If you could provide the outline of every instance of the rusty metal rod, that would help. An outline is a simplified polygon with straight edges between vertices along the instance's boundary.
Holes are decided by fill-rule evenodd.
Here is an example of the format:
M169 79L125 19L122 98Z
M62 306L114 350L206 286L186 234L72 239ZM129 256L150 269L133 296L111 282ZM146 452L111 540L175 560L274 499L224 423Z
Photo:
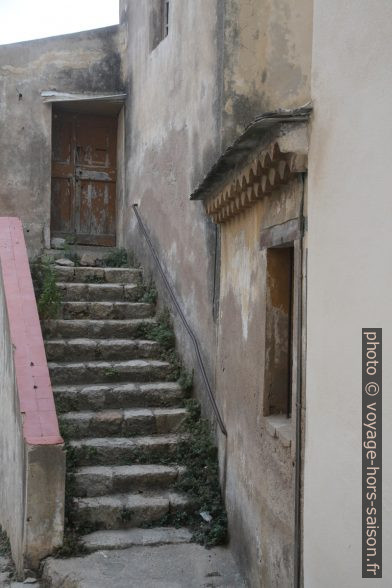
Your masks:
M222 433L227 437L227 431L215 400L200 351L199 345L197 339L184 314L178 302L174 292L167 278L157 254L144 224L137 209L139 204L134 203L132 207L136 216L140 229L144 236L156 264L158 270L162 278L174 306L193 344L202 378L207 392L207 394Z

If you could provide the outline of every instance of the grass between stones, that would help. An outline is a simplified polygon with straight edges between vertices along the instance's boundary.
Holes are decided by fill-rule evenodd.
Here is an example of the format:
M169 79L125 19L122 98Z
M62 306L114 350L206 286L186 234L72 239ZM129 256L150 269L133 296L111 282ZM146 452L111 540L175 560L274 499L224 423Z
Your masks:
M146 464L150 463L166 465L180 465L185 467L185 471L174 485L174 489L186 494L191 500L192 508L168 514L154 522L141 525L145 528L160 526L188 527L192 530L194 541L208 548L225 543L227 539L227 517L220 490L217 449L214 444L209 421L201 418L200 405L194 398L183 401L188 413L181 430L183 436L170 454L162 454L162 451L135 447L132 452L132 457L117 461L118 465ZM75 516L76 515L73 503L74 487L74 471L80 461L85 462L87 458L94 458L97 454L95 448L86 448L76 450L68 445L68 441L71 430L63 425L61 431L66 443L67 453L66 516L66 529L64 545L58 553L63 556L67 556L86 553L80 542L80 536L98 529L98 527ZM120 518L125 523L132 518L132 512L124 508Z
M117 248L119 249L115 249L103 258L103 265L106 267L110 267L125 268L130 266L130 261L126 249L122 248Z
M61 306L61 294L56 282L56 274L52 263L46 260L39 259L31 264L31 271L32 277L39 315L41 320L58 318Z
M6 532L0 527L0 556L6 557L10 557L11 556L11 552L10 543Z
M175 489L186 494L190 497L193 506L191 510L186 510L168 514L152 524L143 525L147 528L154 526L173 526L177 527L186 526L192 530L194 541L208 548L223 544L227 541L227 517L220 489L217 448L214 444L209 421L201 418L200 404L194 399L184 400L188 413L182 428L184 435L171 458L162 458L160 463L174 463L185 467L184 473L175 484Z

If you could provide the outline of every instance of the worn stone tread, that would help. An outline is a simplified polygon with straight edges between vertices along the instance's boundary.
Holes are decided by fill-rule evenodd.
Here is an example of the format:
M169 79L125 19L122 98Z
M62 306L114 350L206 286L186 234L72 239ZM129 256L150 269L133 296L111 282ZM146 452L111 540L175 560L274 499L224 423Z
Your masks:
M130 465L138 463L142 454L146 463L154 463L161 459L170 460L171 457L175 458L178 443L186 436L181 434L167 434L165 435L153 435L129 437L109 437L89 438L70 441L70 446L74 448L77 464L81 466L88 465L120 465L125 464Z
M52 387L56 401L58 412L101 410L105 408L143 408L168 407L181 403L185 395L178 383L174 382L157 382L149 383L135 383L113 384L68 386L56 385Z
M189 542L176 544L158 545L135 545L128 549L106 550L97 550L84 556L67 559L55 558L47 558L43 564L43 580L49 586L60 588L202 588L245 588L246 584L241 577L230 550L226 547L217 547L207 550L203 546ZM278 580L276 586L283 587L282 582Z
M141 269L132 268L88 267L70 267L54 266L58 281L65 282L85 282L86 280L95 278L102 279L109 283L132 283L141 281L143 273Z
M171 372L171 368L170 363L156 360L140 360L118 361L101 361L73 362L49 362L48 365L52 382L55 384L70 384L97 383L129 381L149 381L159 379L164 379L170 376Z
M116 320L148 318L153 316L155 309L153 304L141 302L127 302L99 301L95 302L89 301L75 301L71 302L62 302L60 312L62 318L67 319L87 318L96 319L112 319Z
M74 479L76 496L82 497L91 496L95 496L128 492L132 492L154 488L166 488L174 484L183 473L185 468L176 465L170 466L155 464L137 464L139 465L109 466L89 466L80 468L76 470Z
M143 289L139 283L129 283L125 284L117 283L94 283L72 282L57 282L57 286L60 292L63 301L137 301L143 293Z
M135 528L131 529L111 531L107 530L93 532L83 537L82 541L86 549L90 552L100 550L124 549L135 546L157 546L171 544L190 543L192 539L192 534L187 528L157 527L156 528L144 529Z
M51 337L56 338L60 337L81 338L131 338L136 336L141 325L156 325L156 318L130 319L117 320L115 319L87 319L52 319L43 321L43 328L46 337Z
M50 339L45 341L46 354L49 361L76 360L80 360L81 356L85 360L102 360L147 359L158 359L161 352L159 344L156 341L136 339L115 339L71 338L66 339Z
M106 529L125 528L133 527L148 522L154 522L170 512L177 512L181 510L185 510L191 506L190 498L173 491L146 492L107 495L74 499L74 507L82 521L96 524Z
M107 409L102 411L76 412L65 413L60 416L61 423L66 425L71 433L73 438L119 435L130 436L144 434L159 434L172 433L178 431L186 416L187 412L185 408L158 408L154 409L148 408L139 408L135 409Z

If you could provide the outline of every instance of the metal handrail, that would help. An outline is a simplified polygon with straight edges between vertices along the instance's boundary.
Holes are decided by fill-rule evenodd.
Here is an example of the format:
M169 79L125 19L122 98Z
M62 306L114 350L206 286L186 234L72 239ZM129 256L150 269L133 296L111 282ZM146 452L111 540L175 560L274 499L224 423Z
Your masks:
M222 433L227 437L227 431L215 400L207 374L205 369L197 339L184 314L178 302L174 292L166 276L155 249L138 211L138 204L133 204L132 207L136 216L139 226L146 240L157 267L172 301L174 306L177 311L186 330L192 341L203 380L210 402Z

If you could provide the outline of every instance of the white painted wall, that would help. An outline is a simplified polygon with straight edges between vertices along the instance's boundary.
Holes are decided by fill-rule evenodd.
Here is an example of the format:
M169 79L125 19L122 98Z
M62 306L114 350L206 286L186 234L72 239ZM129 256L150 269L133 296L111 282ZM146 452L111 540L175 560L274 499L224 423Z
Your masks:
M392 192L391 169L392 117L392 2L388 0L314 0L312 95L314 103L314 120L312 124L309 175L307 362L307 393L304 522L304 588L356 588L363 586L392 587L392 290ZM383 498L383 528L384 576L374 584L361 578L361 327L383 327L384 388L383 403Z

